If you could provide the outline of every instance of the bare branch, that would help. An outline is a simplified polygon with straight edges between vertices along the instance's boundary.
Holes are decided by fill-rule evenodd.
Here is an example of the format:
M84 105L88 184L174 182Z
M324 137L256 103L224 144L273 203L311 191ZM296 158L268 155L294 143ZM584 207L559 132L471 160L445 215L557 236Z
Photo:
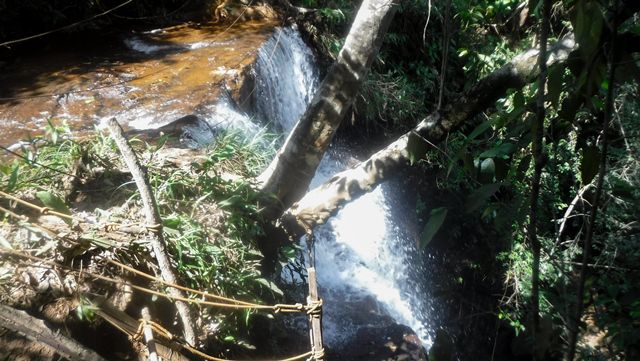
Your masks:
M140 165L136 155L129 145L122 129L115 118L111 118L108 123L109 129L135 181L140 193L143 204L143 209L148 227L152 227L154 231L149 233L150 240L160 271L162 279L167 282L173 284L178 284L175 272L169 258L162 232L162 222L146 173ZM175 304L182 322L185 339L189 344L194 345L196 340L192 317L187 303L175 300ZM171 296L178 297L184 297L183 292L175 288L169 288L168 291Z

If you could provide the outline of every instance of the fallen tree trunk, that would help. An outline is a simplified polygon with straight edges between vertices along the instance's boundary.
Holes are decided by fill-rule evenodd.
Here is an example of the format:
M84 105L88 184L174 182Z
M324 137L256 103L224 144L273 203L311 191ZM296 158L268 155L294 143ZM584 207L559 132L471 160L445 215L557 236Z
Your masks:
M87 348L76 341L50 329L44 322L44 321L29 315L23 311L19 311L8 306L0 304L0 326L20 333L24 335L28 338L36 342L45 344L54 350L60 355L69 360L74 361L107 361L94 351Z
M309 192L283 214L279 222L287 231L291 239L297 239L306 232L324 223L347 203L372 190L379 184L387 179L410 162L408 146L412 141L424 141L434 144L441 142L450 132L454 131L505 95L508 89L518 89L535 80L539 72L537 61L539 50L531 49L517 56L510 62L482 79L456 102L448 106L442 113L435 112L424 119L414 128L383 149L374 154L368 159L350 169L337 174L323 184ZM573 34L569 34L555 44L549 49L547 62L548 66L566 61L572 51L578 49Z
M318 166L338 127L352 103L381 45L385 34L397 7L393 0L364 0L353 23L344 45L337 58L320 86L307 110L291 132L285 143L272 162L258 179L262 186L262 191L274 194L281 204L267 205L264 215L267 219L276 219L281 215L283 210L289 207L305 194Z

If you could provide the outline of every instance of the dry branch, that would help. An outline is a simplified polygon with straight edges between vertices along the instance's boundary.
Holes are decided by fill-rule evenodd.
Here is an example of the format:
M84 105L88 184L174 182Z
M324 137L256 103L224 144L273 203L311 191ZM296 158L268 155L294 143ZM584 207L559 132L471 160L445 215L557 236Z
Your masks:
M166 249L162 231L162 221L146 173L140 165L135 153L129 145L122 129L115 118L111 118L108 124L110 132L122 154L123 158L133 177L140 193L143 204L143 208L148 226L152 227L157 231L149 233L150 240L160 271L162 279L167 282L173 284L178 284L175 272L172 266ZM187 303L183 301L176 300L175 304L182 322L185 340L191 345L195 345L196 340L195 333L195 329L193 325L193 318ZM183 292L175 288L169 287L168 291L171 296L184 298Z
M123 332L133 341L138 331L139 325L139 321L130 316L124 312L119 310L105 299L97 296L92 300L98 308L96 314L117 329ZM174 340L167 340L159 337L154 340L157 355L161 360L168 361L189 361L190 359L183 355L182 346Z
M36 342L45 344L62 356L72 361L106 361L102 356L80 344L78 342L50 329L42 320L31 316L23 311L19 311L6 305L0 304L0 326L23 334L28 338Z
M141 312L141 316L145 323L143 329L145 340L149 354L149 361L159 361L158 356L156 351L156 347L153 335L153 332L150 325L148 324L151 320L150 314L147 306L142 308Z

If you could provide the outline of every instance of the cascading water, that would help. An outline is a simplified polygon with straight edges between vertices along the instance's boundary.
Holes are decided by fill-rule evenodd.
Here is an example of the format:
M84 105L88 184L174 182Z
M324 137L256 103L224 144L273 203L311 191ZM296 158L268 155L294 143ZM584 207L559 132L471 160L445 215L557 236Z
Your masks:
M159 29L125 38L126 49L119 50L132 62L128 65L107 57L99 67L80 76L58 96L42 103L47 107L40 111L39 103L27 103L21 110L41 124L46 119L86 119L91 124L115 117L130 128L149 129L180 123L184 144L194 146L207 144L221 128L232 128L253 137L267 124L284 133L289 132L305 110L319 84L313 54L303 41L295 28L277 29L267 41L268 33L253 37L254 28L248 26L242 35L217 34L209 29ZM394 216L392 203L398 201L394 182L389 182L349 204L325 225L316 230L316 260L321 294L325 302L324 323L325 341L328 346L337 347L356 333L359 328L396 322L411 327L427 346L431 345L427 325L429 306L426 302L430 297L419 281L423 274L419 254ZM256 44L261 44L253 70L254 88L248 103L239 105L253 113L253 118L238 111L231 98L217 91L218 82L241 72L238 68L230 69L255 51ZM326 154L311 186L316 186L335 173L348 167L350 162L350 148L334 144ZM22 114L6 107L0 109L0 119L11 119L6 114ZM88 91L85 79L96 86ZM165 41L154 40L150 35L158 36Z
M417 280L425 273L420 271L419 253L395 220L389 208L393 194L393 184L386 184L350 203L325 225L316 230L316 265L320 290L325 301L323 324L326 343L331 346L337 346L354 335L359 327L376 326L384 322L390 323L389 316L396 322L411 327L427 347L432 343L427 329L428 309L428 294ZM294 28L288 28L277 32L260 50L256 70L256 97L254 101L257 117L274 124L286 132L290 131L305 109L318 83L311 52ZM311 186L318 185L335 173L348 167L349 147L332 146L323 159Z
M288 133L305 110L318 85L318 78L315 70L313 53L306 45L294 27L282 29L277 29L275 34L262 46L258 53L255 70L256 86L254 92L254 113L260 119L275 125L284 133Z

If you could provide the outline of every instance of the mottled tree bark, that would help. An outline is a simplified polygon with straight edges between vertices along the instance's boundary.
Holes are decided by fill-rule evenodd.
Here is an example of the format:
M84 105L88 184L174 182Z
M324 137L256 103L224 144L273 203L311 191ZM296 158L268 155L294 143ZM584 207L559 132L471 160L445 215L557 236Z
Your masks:
M275 195L281 204L268 205L265 215L268 219L276 219L282 212L305 194L319 164L339 125L353 101L381 45L384 36L395 12L396 4L393 0L364 0L357 14L343 47L306 111L294 128L283 146L269 166L258 179L262 185L262 190Z
M282 225L294 239L317 226L324 223L348 202L370 191L409 163L409 155L408 146L412 140L425 141L434 144L439 143L452 131L457 129L505 95L508 89L518 89L535 80L539 73L537 62L539 51L534 48L517 56L510 62L482 79L456 102L449 105L442 113L434 112L423 120L413 129L399 138L388 146L352 168L337 174L322 185L312 190L287 210L281 218ZM570 53L577 48L572 33L559 41L550 48L547 62L547 66L566 61Z
M44 344L54 350L60 355L72 361L104 361L106 360L94 351L85 347L76 341L60 333L51 329L40 319L30 316L26 312L17 310L5 305L0 304L0 326L17 332L36 342Z

